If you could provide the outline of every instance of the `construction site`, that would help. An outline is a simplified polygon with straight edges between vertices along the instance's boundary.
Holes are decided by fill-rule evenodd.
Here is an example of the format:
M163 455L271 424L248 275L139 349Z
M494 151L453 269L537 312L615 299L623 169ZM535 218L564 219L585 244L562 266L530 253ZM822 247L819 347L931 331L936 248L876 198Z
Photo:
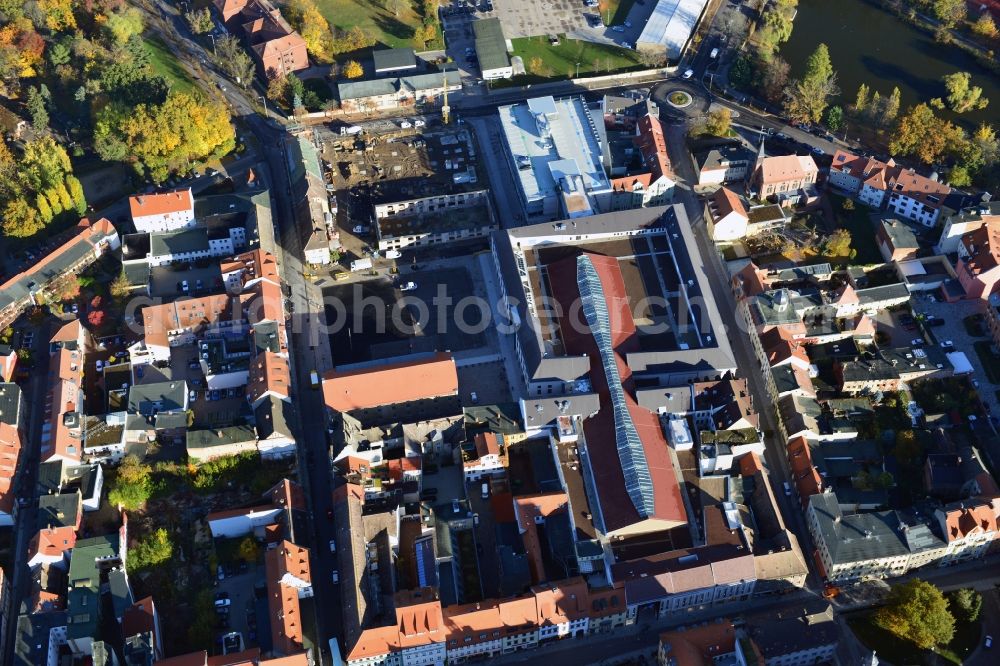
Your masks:
M365 196L370 204L374 204L484 189L483 173L479 168L475 138L468 126L446 126L427 131L403 129L375 134L363 132L338 137L324 142L322 155L328 180L337 192L347 191Z

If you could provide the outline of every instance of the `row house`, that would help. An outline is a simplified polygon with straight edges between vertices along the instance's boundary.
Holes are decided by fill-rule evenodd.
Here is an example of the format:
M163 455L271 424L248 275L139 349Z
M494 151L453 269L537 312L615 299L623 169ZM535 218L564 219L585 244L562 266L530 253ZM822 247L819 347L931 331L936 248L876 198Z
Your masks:
M108 219L102 218L92 223L84 217L75 227L64 234L66 238L58 247L0 284L0 329L10 326L20 315L37 302L35 297L45 294L48 288L60 278L79 273L89 267L107 252L118 248L120 244L118 233Z
M1000 225L1000 216L996 216L984 222L976 229L962 235L957 246L957 261L955 269L967 298L987 300L1000 289Z
M420 105L440 105L445 94L454 94L462 90L460 73L454 69L441 73L421 74L404 77L342 82L338 84L338 97L341 102L341 110L346 113L372 112L402 108L410 108Z
M13 526L17 512L17 500L15 485L20 469L24 414L21 389L16 383L0 383L0 526Z
M267 581L268 608L270 617L272 651L277 655L291 655L303 652L304 626L307 620L303 616L300 600L313 597L313 591L308 549L284 539L278 546L267 551L265 555L265 574Z
M940 561L942 566L966 561L983 557L997 537L1000 518L1000 499L979 497L946 505L934 513L947 547L946 551Z
M938 254L947 255L956 253L962 237L986 224L1000 222L1000 201L991 201L990 195L984 195L982 199L975 204L950 215L945 219L941 234L934 249Z
M946 199L951 192L951 188L932 177L928 178L898 165L891 159L885 162L869 157L855 155L839 149L834 155L828 179L830 184L842 190L871 208L886 209L895 215L913 221L926 227L932 227L936 224Z
M546 641L566 637L574 637L592 632L603 632L635 623L635 610L628 607L624 585L591 591L581 577L533 587L529 594L514 598L443 607L432 587L400 592L395 595L396 621L394 625L365 629L347 655L347 663L352 666L389 665L460 663L473 659L487 658L533 648Z

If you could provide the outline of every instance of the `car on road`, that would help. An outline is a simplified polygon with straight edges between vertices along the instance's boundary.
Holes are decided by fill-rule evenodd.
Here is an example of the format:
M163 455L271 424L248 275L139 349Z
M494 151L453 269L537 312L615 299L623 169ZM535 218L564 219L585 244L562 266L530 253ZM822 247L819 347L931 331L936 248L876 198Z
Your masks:
M710 58L713 59L717 58L719 52L719 48L713 48L711 52L710 53Z
M973 379L972 382L972 384L975 389L979 389L980 385L980 383L977 379Z
M992 637L991 635L987 635L984 640L984 647L988 649L992 647Z
M945 340L940 343L941 348L945 350L954 350L954 344L952 340Z
M682 76L682 78L686 79L690 79L693 75L694 73L693 69L688 68L690 69L685 70Z
M332 571L332 580L333 584L338 584L339 582L339 576L338 572L336 570Z
M921 338L916 338L912 340L911 341L911 346L914 347L922 347L924 344L924 340Z
M627 28L631 28L632 26L632 25L631 21L627 20L624 22L624 26Z
M335 539L331 539L329 542L329 549L331 553L337 552L336 551L336 543Z
M620 32L618 33L624 32L625 28L621 25L617 25L612 27L613 32Z
M400 287L400 291L405 292L412 291L417 289L417 283L410 281L404 284Z
M824 150L820 147L819 146L815 146L811 148L812 152L817 155L824 155L826 154Z
M355 225L352 230L354 234L358 234L365 233L367 229L367 227L363 225Z
M787 497L791 497L792 493L790 484L786 481L783 485L784 489L784 492Z
M775 136L777 139L781 140L785 140L789 138L787 135L782 132L778 132Z

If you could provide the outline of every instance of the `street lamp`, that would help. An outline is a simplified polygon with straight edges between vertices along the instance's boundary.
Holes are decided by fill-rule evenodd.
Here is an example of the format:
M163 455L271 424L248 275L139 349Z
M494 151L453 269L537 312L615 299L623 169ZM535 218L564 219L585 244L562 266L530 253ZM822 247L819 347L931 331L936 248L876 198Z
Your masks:
M579 69L580 63L578 62L576 62L576 77L574 78L579 78Z
M206 33L211 40L212 40L213 48L213 55L217 55L216 46L216 42L214 34L210 32Z
M261 100L263 105L265 118L269 118L269 114L268 109L266 103L266 98L262 95L258 95L259 99Z

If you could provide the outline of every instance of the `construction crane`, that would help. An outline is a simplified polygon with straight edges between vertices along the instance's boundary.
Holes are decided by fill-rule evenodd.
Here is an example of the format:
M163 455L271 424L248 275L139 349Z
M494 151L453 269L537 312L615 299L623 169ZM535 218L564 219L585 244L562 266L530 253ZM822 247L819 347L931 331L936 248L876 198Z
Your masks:
M448 90L447 69L443 69L443 91L442 122L444 125L448 125L450 120L450 107L448 101Z

